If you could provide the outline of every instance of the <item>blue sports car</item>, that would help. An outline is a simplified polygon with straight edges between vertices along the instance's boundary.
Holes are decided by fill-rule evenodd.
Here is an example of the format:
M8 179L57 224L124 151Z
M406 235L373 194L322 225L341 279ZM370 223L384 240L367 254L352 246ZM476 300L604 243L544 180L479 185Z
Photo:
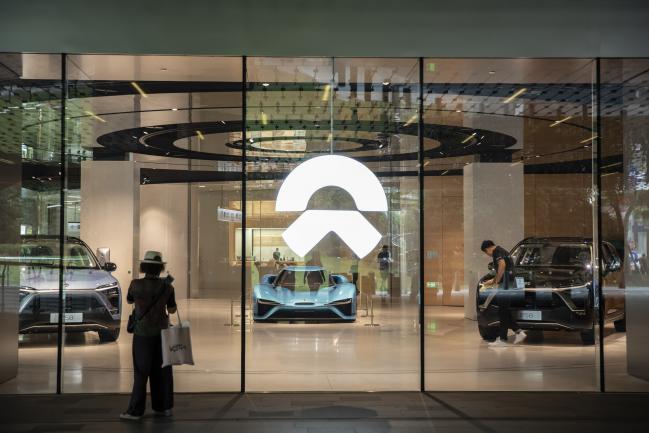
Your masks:
M259 284L255 286L253 293L253 317L256 322L284 320L332 320L353 322L356 318L356 287L341 275L328 274L321 266L290 266L281 270L278 275L269 274L264 276Z

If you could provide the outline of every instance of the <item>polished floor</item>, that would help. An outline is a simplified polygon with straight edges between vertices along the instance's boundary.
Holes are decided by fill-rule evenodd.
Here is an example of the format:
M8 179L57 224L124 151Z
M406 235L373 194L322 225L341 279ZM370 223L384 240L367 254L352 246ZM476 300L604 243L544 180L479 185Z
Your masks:
M362 310L356 323L331 323L309 324L300 323L256 324L247 327L247 351L246 386L248 391L410 391L419 389L419 340L416 305L392 304L377 298L374 304L374 321ZM503 348L491 348L480 339L474 322L463 318L463 309L456 307L427 307L425 317L426 389L438 391L466 390L561 391L597 391L598 352L595 346L583 346L576 333L546 333L544 340ZM241 326L230 326L230 303L213 300L191 300L180 303L181 314L191 322L195 365L174 367L175 390L181 392L239 391L240 383L240 354ZM128 393L132 382L131 336L124 331L117 343L100 344L95 333L67 335L63 357L63 391L69 393ZM54 391L56 384L56 339L54 335L20 336L18 378L0 385L0 393L46 393ZM625 335L607 327L605 340L607 385L609 390L649 391L649 384L625 374ZM241 322L235 311L235 323Z
M128 396L120 395L6 396L0 396L2 415L1 432L6 433L81 432L192 432L200 433L223 432L254 433L418 433L422 432L471 433L534 433L586 431L590 433L633 432L647 432L646 408L649 404L649 394L558 393L435 393L393 392L389 393L347 393L181 394L176 396L174 414L172 418L156 418L149 412L138 422L119 421L117 415L126 407Z

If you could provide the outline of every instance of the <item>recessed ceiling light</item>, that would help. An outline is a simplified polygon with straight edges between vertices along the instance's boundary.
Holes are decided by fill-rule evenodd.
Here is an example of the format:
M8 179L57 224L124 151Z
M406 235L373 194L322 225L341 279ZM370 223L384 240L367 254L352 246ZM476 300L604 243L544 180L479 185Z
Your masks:
M490 70L488 73L491 75L494 75L496 72L494 70Z
M385 86L389 86L391 84L389 80L386 80L381 83Z
M263 88L264 87L268 87L270 84L267 82L263 82L265 83L262 83Z
M207 186L203 185L199 185L199 188L204 188Z
M456 110L457 113L461 113L463 111L459 109Z
M178 108L175 108L175 107L170 110L172 111L178 111Z

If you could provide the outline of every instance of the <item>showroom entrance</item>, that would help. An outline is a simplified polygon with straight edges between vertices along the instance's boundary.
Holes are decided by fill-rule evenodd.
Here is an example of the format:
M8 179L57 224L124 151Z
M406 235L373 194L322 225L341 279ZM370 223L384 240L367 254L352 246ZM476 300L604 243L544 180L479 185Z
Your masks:
M638 308L627 311L625 300L646 286L646 204L642 195L646 172L645 134L646 62L567 59L320 58L4 54L0 62L14 72L3 78L0 114L7 165L5 196L15 204L6 216L8 241L3 254L3 293L13 295L5 340L19 361L8 361L0 385L3 393L80 392L129 392L132 383L131 336L124 331L130 310L124 296L146 250L161 251L173 278L181 318L191 323L195 365L174 368L175 389L181 392L250 391L553 390L598 390L605 376L610 389L647 390ZM486 239L511 252L514 269L505 303L501 285L482 284L495 276L480 246ZM503 309L527 337L517 344L495 345Z

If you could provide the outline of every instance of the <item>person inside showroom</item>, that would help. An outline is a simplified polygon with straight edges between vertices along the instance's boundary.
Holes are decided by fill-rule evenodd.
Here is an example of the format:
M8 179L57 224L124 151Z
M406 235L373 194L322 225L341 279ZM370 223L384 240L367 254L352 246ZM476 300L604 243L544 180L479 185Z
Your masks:
M489 240L484 240L481 245L481 250L486 254L492 258L493 268L497 274L491 279L483 281L483 285L488 286L499 286L502 290L506 291L514 286L514 265L508 251L500 246L495 245L493 241ZM508 339L507 335L510 328L515 334L514 344L518 344L525 340L526 334L517 324L513 318L509 306L510 299L506 292L500 294L494 299L498 302L499 328L499 337L489 346L506 346Z
M161 253L156 251L147 251L140 265L140 273L145 274L144 278L133 279L128 290L127 302L134 305L134 310L129 320L129 332L133 333L132 351L134 372L134 382L128 410L120 415L121 420L139 420L145 413L147 380L150 384L152 409L157 416L171 416L173 405L173 379L171 366L162 367L162 350L161 331L169 326L169 314L175 313L177 308L174 291L172 284L173 279L169 274L164 278L159 277L165 268Z

